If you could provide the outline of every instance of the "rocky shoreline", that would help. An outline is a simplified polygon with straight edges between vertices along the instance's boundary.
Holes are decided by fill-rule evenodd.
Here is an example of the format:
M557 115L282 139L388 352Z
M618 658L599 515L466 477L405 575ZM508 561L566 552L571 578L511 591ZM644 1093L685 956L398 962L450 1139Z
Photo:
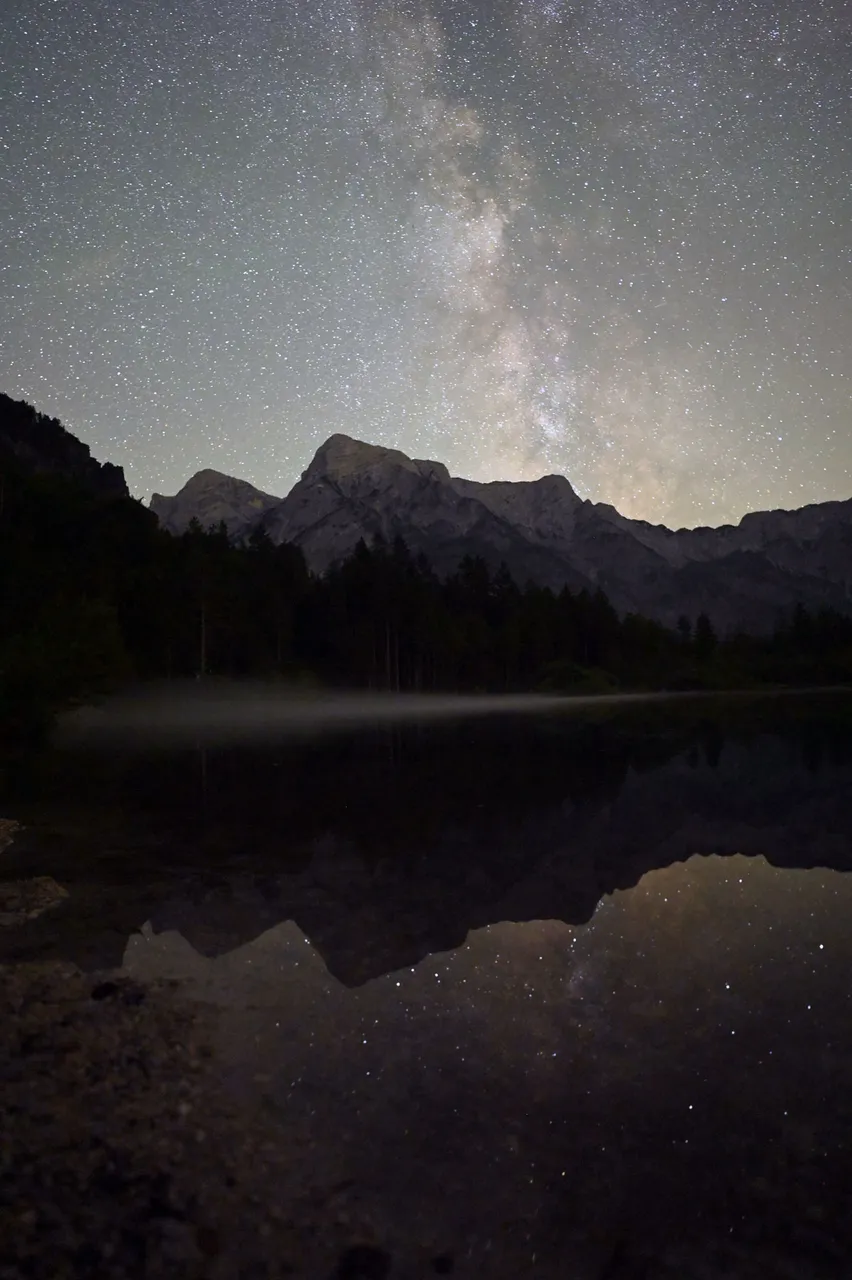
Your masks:
M0 966L0 1015L7 1032L0 1042L0 1089L4 1103L0 1145L0 1280L83 1280L271 1280L290 1276L311 1280L423 1280L437 1274L476 1274L463 1259L429 1250L425 1241L394 1239L393 1223L377 1221L350 1182L329 1177L323 1185L306 1185L305 1170L314 1162L310 1123L284 1135L261 1107L251 1112L228 1096L216 1075L212 1050L214 1010L187 1001L172 981L142 985L116 973L85 974L69 964ZM616 1236L577 1251L577 1268L564 1273L552 1256L528 1271L519 1256L490 1257L487 1275L588 1280L825 1280L845 1274L843 1256L822 1232L818 1241L816 1270L806 1256L792 1258L767 1240L748 1247L720 1239L665 1256L635 1256Z
M0 1278L14 1280L30 1277L180 1277L189 1280L256 1280L282 1276L381 1275L383 1254L371 1238L369 1224L341 1220L338 1191L300 1187L298 1150L273 1141L261 1115L251 1116L231 1105L211 1071L210 1012L179 999L171 984L140 985L110 974L86 975L68 965L0 966L0 1015L7 1030L0 1044L0 1078L4 1107L0 1161Z
M127 1280L268 1280L273 1277L382 1276L390 1264L368 1224L341 1212L341 1188L303 1187L299 1172L299 1139L276 1140L261 1109L254 1115L228 1098L213 1068L214 1009L184 999L173 982L138 984L116 972L86 973L67 962L0 964L0 1094L3 1104L0 1131L0 1280L70 1280L81 1276ZM67 890L47 875L0 881L0 928L15 929L67 899ZM10 844L21 825L13 820L0 819L0 851Z

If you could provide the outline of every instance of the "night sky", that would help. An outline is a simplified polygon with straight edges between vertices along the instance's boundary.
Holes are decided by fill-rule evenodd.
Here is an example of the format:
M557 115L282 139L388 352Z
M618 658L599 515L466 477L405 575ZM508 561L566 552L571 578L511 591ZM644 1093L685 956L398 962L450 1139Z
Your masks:
M1 192L0 389L60 418L102 457L124 465L134 493L173 492L197 469L210 466L284 494L326 437L336 431L446 462L454 473L485 480L565 473L582 496L612 502L627 514L674 524L719 523L755 509L852 495L850 360L852 353L852 20L847 0L451 0L133 0L5 0L0 17Z

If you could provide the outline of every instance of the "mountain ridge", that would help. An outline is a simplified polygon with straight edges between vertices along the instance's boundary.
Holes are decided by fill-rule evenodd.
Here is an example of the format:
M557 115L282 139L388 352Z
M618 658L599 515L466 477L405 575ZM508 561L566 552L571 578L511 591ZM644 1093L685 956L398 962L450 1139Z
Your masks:
M57 420L39 412L24 400L17 401L0 392L0 457L12 459L17 466L30 473L57 475L74 480L95 496L109 499L130 497L123 470L120 466L108 462L102 463L92 457L90 449Z
M268 494L246 482L210 468L195 473L174 498L153 493L149 505L162 527L171 533L182 533L193 519L197 519L206 528L224 523L230 534L239 534L245 523L255 517L260 518L268 508L281 500Z
M155 494L150 505L166 529L179 534L194 517L204 525L224 520L230 536L242 541L258 528L275 543L290 542L300 547L311 570L322 574L352 553L360 540L403 538L413 553L425 555L440 575L452 572L465 555L479 556L494 571L503 563L522 586L528 580L553 589L604 590L620 612L641 612L672 625L681 614L707 613L721 629L768 629L796 603L852 612L852 499L809 504L799 509L749 512L737 523L675 530L622 516L613 506L580 498L566 477L552 474L529 481L477 481L452 476L444 463L413 459L401 451L360 441L336 432L323 443L288 495L280 499L212 470L198 473L171 499Z

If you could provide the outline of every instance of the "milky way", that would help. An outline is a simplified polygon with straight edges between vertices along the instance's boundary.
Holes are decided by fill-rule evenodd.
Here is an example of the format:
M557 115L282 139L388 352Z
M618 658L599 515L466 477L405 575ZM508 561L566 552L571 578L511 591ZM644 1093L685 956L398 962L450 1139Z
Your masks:
M124 464L134 493L173 492L197 469L211 465L283 494L334 430L447 463L457 475L517 479L560 471L584 497L611 502L629 515L676 524L720 523L754 507L791 506L852 494L852 425L850 421L852 26L846 1L638 0L430 0L232 0L8 0L0 17L3 128L0 388L58 416L102 457Z

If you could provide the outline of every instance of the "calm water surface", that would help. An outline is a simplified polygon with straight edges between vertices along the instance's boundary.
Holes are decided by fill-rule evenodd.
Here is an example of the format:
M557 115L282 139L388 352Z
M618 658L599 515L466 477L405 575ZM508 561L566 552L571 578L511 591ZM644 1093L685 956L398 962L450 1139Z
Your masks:
M393 1259L392 1276L431 1274L607 1277L852 1276L852 698L687 704L432 725L367 726L313 738L199 747L55 751L6 769L2 809L30 824L26 836L4 855L5 875L51 875L70 891L61 907L0 936L0 960L63 957L90 969L119 966L138 979L169 977L217 1009L217 1066L228 1089L292 1148L304 1185L338 1185L342 1214L367 1220Z

